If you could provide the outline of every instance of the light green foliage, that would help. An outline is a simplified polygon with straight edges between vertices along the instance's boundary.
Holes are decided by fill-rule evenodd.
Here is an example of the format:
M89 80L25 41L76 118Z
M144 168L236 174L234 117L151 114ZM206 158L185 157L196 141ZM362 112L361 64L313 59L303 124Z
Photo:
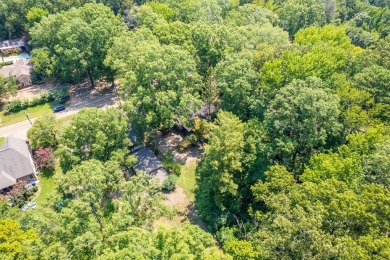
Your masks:
M166 180L165 179L162 185L163 189L170 191L171 191L175 190L177 181L178 180L178 176L174 174L170 174Z
M17 93L17 88L16 79L13 77L4 78L1 74L0 76L0 102L3 103L4 101L4 99L8 99L11 96L15 96Z
M234 213L239 211L240 205L238 201L238 193L239 183L244 176L242 162L243 158L244 134L243 136L244 125L239 119L230 113L220 111L214 125L210 125L210 130L209 141L205 148L205 157L198 166L196 173L198 187L197 187L195 196L199 212L208 222L212 222L213 213L230 212Z
M15 220L9 219L0 220L0 257L3 259L24 259L29 256L31 250L30 246L37 240L37 236L35 232L31 229L25 230L22 229L19 222Z
M313 76L326 80L336 73L341 73L350 69L351 62L355 59L357 55L361 53L361 49L351 44L349 39L345 34L344 29L333 26L326 26L322 28L308 28L301 31L297 34L297 42L301 45L286 51L280 57L269 62L266 62L261 72L262 84L266 90L270 88L279 88L295 79L305 79L306 77Z
M295 172L300 171L305 159L316 151L320 150L328 144L331 140L339 135L342 127L338 119L340 113L339 106L339 98L325 89L323 89L322 81L316 78L309 78L305 81L296 80L289 85L281 89L275 97L270 103L265 115L264 123L270 138L270 158L276 159Z
M49 147L54 149L58 146L59 130L60 130L54 114L47 114L47 115L40 117L34 121L33 126L28 130L27 135L32 149L35 150L39 148L45 148Z
M250 259L258 259L259 255L259 249L255 249L250 241L244 241L234 240L228 242L224 244L224 250L229 254L235 259L245 260Z
M128 148L131 144L127 137L129 124L128 119L119 111L113 108L106 109L105 111L95 108L87 108L81 110L72 120L71 124L63 130L60 141L61 146L57 153L61 161L61 166L64 171L71 169L73 165L78 163L80 160L97 159L102 161L106 161L112 158L116 159L121 165L128 166L133 161L132 158L127 156L129 152Z
M107 51L111 44L111 39L115 36L123 32L122 22L109 8L99 4L89 4L77 9L71 9L70 11L48 16L30 30L33 46L37 48L42 48L50 60L49 65L47 59L43 59L44 65L40 64L40 60L35 59L41 68L51 67L51 69L45 71L49 76L53 76L65 82L82 82L87 75L94 87L94 79L104 76L110 76L110 70L103 64Z
M36 7L33 7L27 12L26 17L29 23L29 26L32 27L35 23L39 23L44 17L48 16L49 13L48 10Z
M339 147L337 153L331 153L314 155L311 159L300 179L306 181L320 183L325 180L333 178L346 183L350 187L356 189L363 183L375 183L383 185L386 188L389 184L389 170L387 150L388 150L389 136L385 129L379 127L377 128L368 128L366 133L358 133L347 136L348 144Z
M240 6L236 9L229 11L224 22L228 25L242 26L252 24L263 25L267 23L276 24L278 21L278 16L271 11L258 6L253 4L244 4L246 5Z

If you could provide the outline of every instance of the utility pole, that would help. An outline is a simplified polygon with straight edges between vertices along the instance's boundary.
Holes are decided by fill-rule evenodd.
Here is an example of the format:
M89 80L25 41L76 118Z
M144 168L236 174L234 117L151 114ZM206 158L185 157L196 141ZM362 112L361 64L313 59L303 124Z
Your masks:
M31 125L33 125L31 121L27 112L27 110L24 111L27 118Z

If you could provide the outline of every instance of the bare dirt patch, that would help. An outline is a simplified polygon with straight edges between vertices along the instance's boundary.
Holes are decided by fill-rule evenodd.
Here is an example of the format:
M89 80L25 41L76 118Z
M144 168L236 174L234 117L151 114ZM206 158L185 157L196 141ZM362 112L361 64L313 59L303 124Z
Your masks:
M158 149L162 154L166 154L170 150L174 156L174 160L182 164L186 163L188 160L192 160L197 159L203 156L203 147L199 145L194 147L191 147L185 151L181 152L177 149L177 147L181 140L185 137L184 133L176 129L171 131L167 134L161 134L156 137L156 142Z
M184 192L182 188L178 186L174 191L166 194L166 199L164 200L164 204L173 208L177 210L177 214L171 218L164 217L160 219L156 222L156 226L163 225L173 226L180 227L181 224L188 221L193 224L198 226L204 230L207 231L206 227L198 215L196 210L194 207L193 202L189 200L189 199Z
M46 93L51 89L55 88L52 84L48 83L49 84L34 85L20 89L17 94L16 96L10 97L8 101L11 101L19 99L20 100L31 100L35 97L39 97L40 96L44 93Z

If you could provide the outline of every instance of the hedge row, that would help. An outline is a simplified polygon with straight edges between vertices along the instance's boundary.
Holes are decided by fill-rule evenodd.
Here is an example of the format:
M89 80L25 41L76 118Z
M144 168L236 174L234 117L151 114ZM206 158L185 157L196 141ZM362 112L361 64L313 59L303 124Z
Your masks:
M5 103L4 110L8 113L15 113L26 109L30 107L35 107L35 106L44 104L55 100L59 100L63 97L67 95L67 91L65 90L52 90L47 93L42 94L40 97L36 97L31 100L23 100L25 101L18 100L12 101L6 104Z

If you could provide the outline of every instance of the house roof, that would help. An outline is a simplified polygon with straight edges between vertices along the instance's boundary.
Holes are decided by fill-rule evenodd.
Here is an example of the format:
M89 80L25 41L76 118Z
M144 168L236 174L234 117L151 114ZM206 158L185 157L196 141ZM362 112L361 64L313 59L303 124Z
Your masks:
M147 174L150 174L155 171L162 168L163 166L160 160L158 159L150 148L145 147L138 150L134 153L137 159L137 163L132 168L136 171L141 171Z
M2 50L14 48L23 47L25 46L25 42L23 38L19 38L21 39L14 39L2 41L0 41L0 50Z
M31 66L28 59L21 59L11 65L3 66L0 70L0 74L4 76L2 77L8 78L6 77L14 76L18 79L19 77L23 75L30 76L31 68Z
M129 140L131 141L132 145L134 145L134 146L142 142L139 134L134 128L130 128L128 135Z
M16 183L17 179L27 176L31 174L35 174L35 170L27 141L25 140L13 137L7 137L3 145L0 150L0 189L8 187Z

